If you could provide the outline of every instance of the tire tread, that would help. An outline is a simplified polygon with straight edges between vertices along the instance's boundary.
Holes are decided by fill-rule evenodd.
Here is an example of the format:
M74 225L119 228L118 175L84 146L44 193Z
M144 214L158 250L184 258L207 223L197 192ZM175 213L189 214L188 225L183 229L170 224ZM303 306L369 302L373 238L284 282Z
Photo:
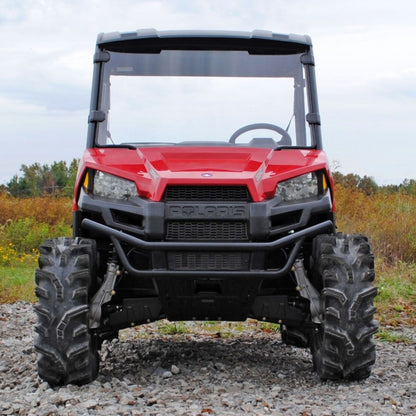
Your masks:
M374 277L374 260L367 237L360 235L346 235L339 233L335 236L323 235L316 238L314 242L314 276L321 276L323 288L321 292L324 304L324 319L319 331L312 335L311 347L315 368L322 379L340 379L344 378L358 380L369 376L376 357L375 347L372 337L378 330L378 324L373 318L376 310L372 302L378 291L372 284Z
M93 338L88 329L88 291L92 278L91 272L95 256L94 250L95 246L93 241L88 239L76 240L64 237L46 241L40 248L39 268L36 272L36 293L38 297L38 304L34 307L38 318L38 323L35 328L37 335L35 342L35 349L39 353L38 362L38 375L52 386L62 385L70 383L82 385L96 379L98 371L98 358L97 349Z

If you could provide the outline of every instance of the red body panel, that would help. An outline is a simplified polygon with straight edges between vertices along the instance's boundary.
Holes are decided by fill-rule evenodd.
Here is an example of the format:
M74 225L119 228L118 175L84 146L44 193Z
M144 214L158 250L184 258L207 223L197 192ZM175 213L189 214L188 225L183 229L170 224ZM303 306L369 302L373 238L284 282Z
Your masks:
M322 169L326 170L332 189L332 178L329 173L327 157L323 151L302 149L285 149L279 150L243 147L173 147L153 147L133 149L113 148L98 148L86 149L81 162L75 190L78 190L87 168L98 170L131 180L136 182L139 195L160 202L167 184L221 185L230 184L237 185L244 184L248 186L254 202L261 201L274 195L278 182L309 172ZM77 209L75 199L73 208Z

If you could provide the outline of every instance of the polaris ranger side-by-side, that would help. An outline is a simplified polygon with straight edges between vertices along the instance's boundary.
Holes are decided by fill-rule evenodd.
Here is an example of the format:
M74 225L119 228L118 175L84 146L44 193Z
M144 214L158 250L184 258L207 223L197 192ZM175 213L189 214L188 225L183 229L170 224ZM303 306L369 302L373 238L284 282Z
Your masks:
M74 193L73 211L73 238L48 239L40 249L39 267L36 273L38 303L35 347L39 354L38 369L40 377L53 385L90 383L98 374L98 352L104 339L116 338L120 329L160 320L208 320L243 321L249 318L280 324L282 339L286 344L310 348L315 369L322 379L362 379L369 376L376 357L373 336L378 327L374 319L374 260L366 236L336 233L333 181L322 145L312 46L308 36L274 34L270 32L174 31L139 30L134 32L100 34L97 39L86 151L81 160Z

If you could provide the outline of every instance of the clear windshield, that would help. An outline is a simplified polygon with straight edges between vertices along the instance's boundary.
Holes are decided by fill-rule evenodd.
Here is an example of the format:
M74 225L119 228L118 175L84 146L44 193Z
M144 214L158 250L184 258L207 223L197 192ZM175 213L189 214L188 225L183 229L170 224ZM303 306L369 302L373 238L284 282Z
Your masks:
M106 120L99 125L98 145L117 145L121 144L142 145L244 145L264 147L290 146L311 146L309 135L305 126L305 85L300 55L250 55L246 52L192 51L163 51L159 54L125 54L112 52L110 61L105 65L101 96L101 110L106 113Z

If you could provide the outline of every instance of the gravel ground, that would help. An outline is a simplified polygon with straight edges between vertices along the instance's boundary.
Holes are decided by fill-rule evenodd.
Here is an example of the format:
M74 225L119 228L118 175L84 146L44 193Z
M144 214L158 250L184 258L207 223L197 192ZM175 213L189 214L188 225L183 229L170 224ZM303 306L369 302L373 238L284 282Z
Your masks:
M310 351L282 345L278 334L261 331L260 325L224 338L198 331L178 336L159 335L152 325L122 331L120 341L103 344L100 374L97 380L86 386L78 387L73 385L52 389L38 378L36 370L36 354L33 347L33 327L36 320L32 305L23 303L0 305L0 414L35 415L234 415L242 414L257 415L416 415L416 329L407 329L405 334L410 340L406 343L377 342L378 357L372 376L363 382L322 382L312 371Z

